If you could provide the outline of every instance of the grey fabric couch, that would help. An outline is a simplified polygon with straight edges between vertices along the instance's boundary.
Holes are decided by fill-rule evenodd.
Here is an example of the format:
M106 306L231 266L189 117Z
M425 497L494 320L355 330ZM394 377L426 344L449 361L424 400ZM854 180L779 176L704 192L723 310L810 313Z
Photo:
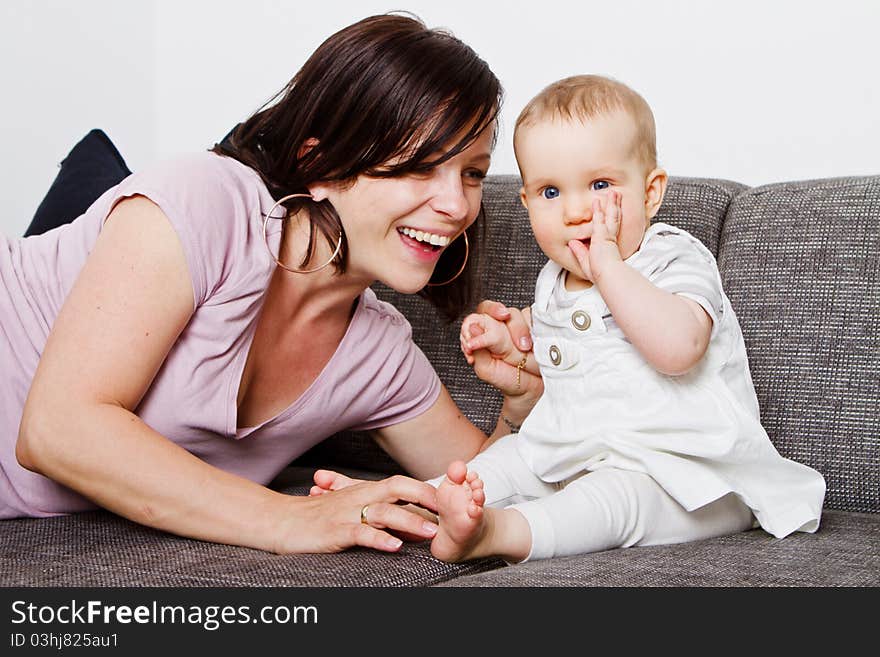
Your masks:
M880 262L880 176L785 183L753 188L725 180L673 178L659 220L681 226L700 238L717 257L727 293L739 317L746 341L764 424L780 453L820 470L829 484L821 528L816 534L797 534L779 541L760 530L683 545L613 550L595 554L509 566L492 559L450 566L432 558L426 544L406 544L399 554L384 555L357 548L341 554L279 556L252 550L188 540L144 528L103 511L39 520L24 519L0 522L0 583L4 586L177 586L181 587L318 586L480 586L878 586L880 580ZM489 177L484 188L490 240L481 269L484 296L522 307L530 302L537 273L544 262L518 200L519 179L509 175ZM461 407L483 430L491 430L501 404L497 393L476 379L458 351L458 324L445 325L425 301L380 288L377 292L409 316L415 336ZM324 442L287 469L273 485L292 494L304 494L315 466L329 466L372 477L400 469L364 435L343 434Z

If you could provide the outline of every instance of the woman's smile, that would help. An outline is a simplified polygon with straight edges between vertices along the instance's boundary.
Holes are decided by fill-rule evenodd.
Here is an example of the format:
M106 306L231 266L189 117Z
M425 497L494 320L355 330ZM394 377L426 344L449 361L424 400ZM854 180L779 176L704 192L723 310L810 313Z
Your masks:
M435 233L426 232L404 227L396 229L401 241L412 255L413 255L421 262L434 264L438 260L444 249L451 241L449 237Z

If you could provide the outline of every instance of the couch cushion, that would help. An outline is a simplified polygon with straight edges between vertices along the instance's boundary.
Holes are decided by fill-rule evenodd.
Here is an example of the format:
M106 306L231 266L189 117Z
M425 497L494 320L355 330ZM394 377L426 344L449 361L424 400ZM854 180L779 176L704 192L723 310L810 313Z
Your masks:
M720 179L714 179L679 177L670 177L666 198L653 222L663 222L683 228L702 241L702 243L716 256L724 218L734 197L749 187L736 182Z
M399 553L387 554L365 549L353 549L343 554L320 554L278 555L252 549L215 544L182 538L141 526L109 513L98 511L52 518L4 520L0 525L0 581L5 586L156 586L193 587L316 586L324 587L355 586L369 587L422 586L439 583L446 579L504 565L501 561L488 559L465 564L445 564L431 557L427 543L405 544ZM278 488L292 494L306 494L307 472L291 469L275 482Z
M479 276L482 286L480 298L494 299L517 307L525 307L533 301L535 280L546 259L534 239L526 212L519 200L520 179L516 176L489 176L484 183L484 205L487 217L487 243ZM414 340L426 354L459 406L474 423L487 433L493 430L500 410L501 398L494 389L478 380L460 352L458 335L460 322L447 323L421 296L400 294L378 283L374 287L378 296L396 306L412 323ZM670 181L666 197L656 220L683 227L699 238L715 254L723 218L733 197L746 187L738 183L723 180L672 177ZM323 442L299 460L300 464L321 465L336 464L398 473L401 469L364 434L345 432Z
M760 529L708 540L675 545L616 549L598 553L532 562L470 575L444 582L439 586L498 587L578 586L625 587L671 586L676 587L841 586L875 587L880 585L880 515L828 511L823 514L820 530L815 534L799 533L777 540Z
M39 205L31 222L25 232L25 236L37 235L72 221L87 210L90 205L108 189L118 184L131 173L116 147L107 135L101 129L93 129L78 142L60 164L58 173L46 195Z
M752 189L735 198L723 227L719 259L725 289L742 325L763 423L781 454L819 470L827 480L826 508L880 512L880 256L880 176L776 184Z

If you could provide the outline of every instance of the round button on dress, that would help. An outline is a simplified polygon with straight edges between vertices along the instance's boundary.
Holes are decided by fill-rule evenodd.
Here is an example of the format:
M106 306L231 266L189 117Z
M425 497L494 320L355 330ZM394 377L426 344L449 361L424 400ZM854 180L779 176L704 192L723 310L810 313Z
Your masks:
M572 314L571 319L572 324L577 330L584 331L588 330L591 324L591 318L587 313L581 310L577 310Z

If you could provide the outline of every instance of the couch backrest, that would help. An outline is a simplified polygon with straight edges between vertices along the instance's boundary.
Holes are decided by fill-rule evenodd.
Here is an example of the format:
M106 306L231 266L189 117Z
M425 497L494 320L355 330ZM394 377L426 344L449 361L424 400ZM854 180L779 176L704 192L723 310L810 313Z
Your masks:
M776 184L746 190L734 199L723 226L718 259L724 285L742 327L761 410L762 421L780 454L820 470L827 481L826 508L868 512L880 512L880 176Z

